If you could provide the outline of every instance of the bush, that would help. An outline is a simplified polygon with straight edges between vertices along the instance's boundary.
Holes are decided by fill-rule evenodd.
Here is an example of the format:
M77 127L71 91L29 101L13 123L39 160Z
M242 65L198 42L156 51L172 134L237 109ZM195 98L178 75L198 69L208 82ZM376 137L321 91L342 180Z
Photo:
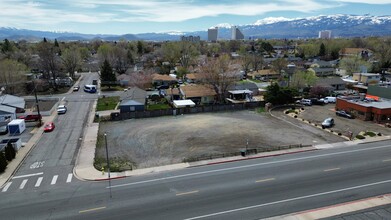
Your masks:
M371 131L367 131L367 133L366 131L364 135L366 135L372 137L376 136L376 134L375 133Z
M356 135L356 139L363 140L361 139L365 139L365 136L361 135Z
M8 143L6 147L5 148L5 157L7 161L11 161L15 158L16 154L15 150L12 145L11 143Z
M297 118L297 115L295 115L294 118Z
M3 152L0 152L0 173L4 172L8 164Z
M380 132L376 135L381 136L382 136L382 134Z
M338 135L341 136L343 134L339 132Z

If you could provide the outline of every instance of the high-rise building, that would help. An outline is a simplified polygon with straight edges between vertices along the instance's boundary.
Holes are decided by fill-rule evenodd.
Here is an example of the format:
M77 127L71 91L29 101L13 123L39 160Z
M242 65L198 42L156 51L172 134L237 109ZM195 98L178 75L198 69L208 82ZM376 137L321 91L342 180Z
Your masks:
M218 28L216 27L214 28L212 28L208 29L208 41L213 42L217 42L218 34Z
M236 26L232 26L231 29L231 39L234 40L240 40L244 39L244 35L243 34Z
M322 30L324 31L319 31L319 38L322 39L330 39L332 38L331 33L333 33L329 30Z

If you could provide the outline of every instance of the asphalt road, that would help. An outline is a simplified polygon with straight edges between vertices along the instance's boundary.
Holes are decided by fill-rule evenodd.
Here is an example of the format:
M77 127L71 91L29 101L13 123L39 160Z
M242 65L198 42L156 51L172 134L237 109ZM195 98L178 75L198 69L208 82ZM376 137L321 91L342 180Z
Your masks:
M61 104L65 104L67 108L66 114L59 115L55 118L54 123L56 127L52 132L44 133L34 148L25 159L10 181L6 184L6 191L34 191L40 188L45 189L49 189L53 187L60 187L79 180L75 179L72 173L78 151L83 137L83 133L87 118L92 108L93 101L97 99L98 95L94 94L84 93L82 86L79 91L58 96ZM83 74L80 85L91 84L92 80L99 77L95 72L91 74Z
M190 168L181 170L115 180L110 181L112 188L108 188L108 182L75 182L69 185L52 190L45 190L39 189L22 193L6 192L1 194L0 207L0 212L4 218L9 219L256 219L274 216L331 205L391 192L391 141L387 141L348 147L322 150L258 159L208 166Z

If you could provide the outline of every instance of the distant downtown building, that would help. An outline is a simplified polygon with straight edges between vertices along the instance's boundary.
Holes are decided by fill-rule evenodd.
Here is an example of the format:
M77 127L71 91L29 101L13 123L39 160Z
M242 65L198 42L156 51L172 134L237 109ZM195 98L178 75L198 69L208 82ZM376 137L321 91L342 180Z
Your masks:
M244 35L243 34L236 26L232 26L231 29L231 39L234 40L240 40L244 39Z
M212 28L208 29L208 41L213 42L217 42L218 34L218 28L216 27L214 28Z
M324 31L319 31L319 38L322 39L330 39L332 38L331 34L333 33L329 30L322 30Z
M200 40L200 36L195 36L189 35L191 36L181 36L181 41L194 42L199 42Z

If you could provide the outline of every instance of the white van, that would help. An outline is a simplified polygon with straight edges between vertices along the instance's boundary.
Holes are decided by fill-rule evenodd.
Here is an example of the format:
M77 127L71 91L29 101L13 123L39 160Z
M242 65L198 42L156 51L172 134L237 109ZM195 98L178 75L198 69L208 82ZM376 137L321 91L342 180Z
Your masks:
M336 97L325 97L324 99L328 101L328 103L336 103Z
M311 106L312 105L312 101L308 99L302 99L301 101L300 99L300 104L308 106Z

